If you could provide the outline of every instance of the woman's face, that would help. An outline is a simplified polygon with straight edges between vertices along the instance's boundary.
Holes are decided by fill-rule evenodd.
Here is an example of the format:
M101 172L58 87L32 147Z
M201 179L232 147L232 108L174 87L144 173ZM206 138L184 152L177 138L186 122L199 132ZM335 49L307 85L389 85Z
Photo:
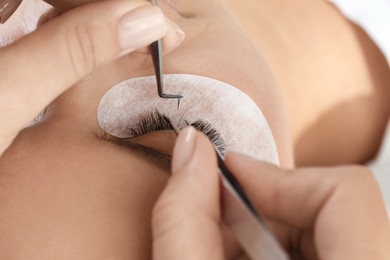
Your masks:
M136 53L124 57L100 69L63 94L48 107L42 122L24 130L0 160L0 245L0 259L16 255L21 258L34 255L39 259L54 258L60 254L63 258L78 259L150 259L150 221L151 209L169 177L170 156L176 136L172 131L167 130L155 132L128 140L107 138L99 124L97 113L100 101L109 90L121 82L129 79L154 75L151 59L148 55ZM178 48L164 57L165 73L197 75L221 81L236 87L250 97L261 110L267 120L275 140L281 165L290 166L292 158L287 121L277 87L262 57L251 44L233 19L223 1L211 1L163 0L158 3L165 14L185 31L186 39ZM206 106L202 112L209 119L222 117L230 111L208 111ZM224 97L204 96L204 100L211 103ZM237 130L235 138L244 138L248 134ZM150 106L144 105L146 110L155 110L154 103L150 101ZM238 122L229 122L233 129Z

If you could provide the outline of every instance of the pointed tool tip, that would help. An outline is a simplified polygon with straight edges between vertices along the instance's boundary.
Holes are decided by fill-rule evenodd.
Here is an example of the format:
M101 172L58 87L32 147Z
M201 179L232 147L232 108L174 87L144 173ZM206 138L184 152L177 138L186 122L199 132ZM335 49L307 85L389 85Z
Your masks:
M180 108L180 106L181 98L178 98L177 110L181 109Z

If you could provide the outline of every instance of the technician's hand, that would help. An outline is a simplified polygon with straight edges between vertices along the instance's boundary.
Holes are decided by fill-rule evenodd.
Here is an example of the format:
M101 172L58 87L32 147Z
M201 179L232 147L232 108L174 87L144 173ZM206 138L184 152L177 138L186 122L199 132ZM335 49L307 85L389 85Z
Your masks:
M0 50L0 155L6 150L21 129L25 127L55 98L98 67L135 50L148 45L154 41L165 36L167 45L174 47L182 40L184 35L177 26L167 20L159 8L153 7L146 1L110 0L91 4L75 9L52 20L21 40Z
M292 256L303 256L303 259L377 259L390 259L390 226L378 186L370 172L363 167L318 168L290 170L284 170L238 154L229 154L226 159L226 164L239 180L257 209L264 215L281 243ZM217 165L213 149L205 137L198 133L193 133L188 128L181 133L174 150L172 176L167 187L160 198L155 208L153 218L153 249L154 259L166 260L185 259L225 259L220 230L219 185L216 169Z

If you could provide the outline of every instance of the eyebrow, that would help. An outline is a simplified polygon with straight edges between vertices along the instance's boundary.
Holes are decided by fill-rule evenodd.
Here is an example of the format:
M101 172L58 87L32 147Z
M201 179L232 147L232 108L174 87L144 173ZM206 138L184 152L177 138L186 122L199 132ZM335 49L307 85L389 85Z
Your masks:
M147 162L151 163L155 166L170 174L171 165L172 161L172 155L158 149L151 147L132 142L125 138L119 138L106 133L102 134L104 135L99 136L99 139L118 145L130 151L135 155L141 159Z

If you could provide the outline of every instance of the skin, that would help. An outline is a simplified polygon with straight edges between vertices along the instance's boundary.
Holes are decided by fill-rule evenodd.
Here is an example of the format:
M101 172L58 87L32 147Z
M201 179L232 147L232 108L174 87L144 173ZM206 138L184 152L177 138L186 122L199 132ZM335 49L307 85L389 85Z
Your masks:
M364 31L350 22L334 7L329 2L320 0L314 1L301 0L295 1L288 8L284 8L285 2L244 0L240 2L234 1L227 1L232 12L251 37L256 47L261 53L279 84L288 113L296 165L329 165L345 163L363 163L373 158L378 150L388 118L388 104L389 90L387 83L390 79L389 67L382 54ZM62 0L49 2L60 9L68 10L76 6L75 1ZM24 9L20 8L15 15L20 15ZM92 1L78 1L79 5ZM310 23L305 20L300 17L308 17ZM305 80L296 80L302 78L301 75L305 75ZM351 133L350 129L360 129ZM293 57L305 57L298 60ZM359 75L354 78L348 75ZM13 34L8 30L7 35ZM343 66L334 66L339 63ZM366 118L370 118L369 124ZM314 44L313 39L317 39Z
M36 126L23 130L0 158L0 209L2 213L0 219L0 258L17 259L51 259L55 258L74 259L149 259L151 255L151 230L150 223L152 208L169 176L169 168L162 168L116 144L100 140L98 136L102 134L96 120L96 109L101 98L107 90L124 79L154 74L150 57L135 52L100 68L60 96L47 107L44 121ZM159 4L165 14L186 32L186 40L174 51L166 55L165 73L187 73L206 76L224 81L244 91L257 103L268 120L276 141L282 165L292 166L292 155L287 120L277 86L264 61L232 18L222 1L199 1L193 2L177 1L177 7L182 15L163 2ZM145 144L161 150L171 151L175 139L171 131L162 131L132 140L133 143ZM57 29L52 24L70 18L73 12L85 12L73 17L73 22L89 16L86 8L70 12L42 26L38 31L48 31ZM107 10L108 1L92 6L98 9ZM240 253L236 247L231 246L230 258ZM38 43L38 37L28 37L29 43ZM112 49L100 48L106 53ZM172 140L167 143L160 140ZM98 47L103 45L95 43Z
M168 173L124 148L98 139L97 135L101 134L96 121L96 108L101 97L109 88L127 78L153 74L150 58L140 54L132 54L114 62L94 72L58 98L48 107L44 122L21 132L0 160L0 209L2 213L0 220L0 230L3 235L0 241L1 258L22 259L49 259L56 258L87 259L106 258L123 259L147 259L151 257L151 229L149 221L153 206L168 179ZM276 84L264 59L248 41L243 33L233 20L221 1L199 1L193 2L177 1L179 9L187 18L181 16L164 3L160 4L165 14L182 27L187 34L187 38L180 47L166 56L166 73L192 73L219 79L236 86L252 97L266 116L275 136L283 167L292 166L292 148L287 114ZM172 149L174 138L171 132L159 132L132 141L165 150ZM173 140L169 145L161 146L161 139ZM228 256L232 257L238 254L233 251Z
M238 180L251 200L254 207L265 216L270 227L292 259L390 259L390 227L379 188L373 175L364 167L352 166L320 168L303 168L288 170L279 168L240 154L230 153L225 158L226 165ZM219 177L215 169L217 165L212 147L206 138L189 127L182 131L175 146L173 160L172 175L166 188L155 206L153 218L153 245L154 259L225 259L222 239L219 229L221 219L220 202ZM237 259L247 259L244 255Z
M363 30L349 21L329 1L319 0L273 1L263 0L245 0L239 1L227 0L235 16L251 37L257 48L263 55L278 83L289 115L296 166L313 165L328 165L358 163L365 163L375 156L380 145L389 118L390 78L390 67L381 52Z
M296 165L329 165L347 163L363 163L373 158L378 150L388 118L389 109L388 104L389 90L387 83L390 79L389 67L382 54L364 31L349 21L333 6L329 2L320 0L312 1L302 0L294 1L287 9L284 2L245 0L240 2L227 0L227 3L233 13L252 39L256 47L261 53L277 82L287 108ZM60 9L68 10L76 6L75 1L62 0L49 2ZM92 1L76 1L81 5ZM309 23L300 17L308 17ZM24 11L17 10L16 16ZM348 75L359 75L354 78ZM351 132L350 129L360 129ZM299 59L293 57L305 57Z

